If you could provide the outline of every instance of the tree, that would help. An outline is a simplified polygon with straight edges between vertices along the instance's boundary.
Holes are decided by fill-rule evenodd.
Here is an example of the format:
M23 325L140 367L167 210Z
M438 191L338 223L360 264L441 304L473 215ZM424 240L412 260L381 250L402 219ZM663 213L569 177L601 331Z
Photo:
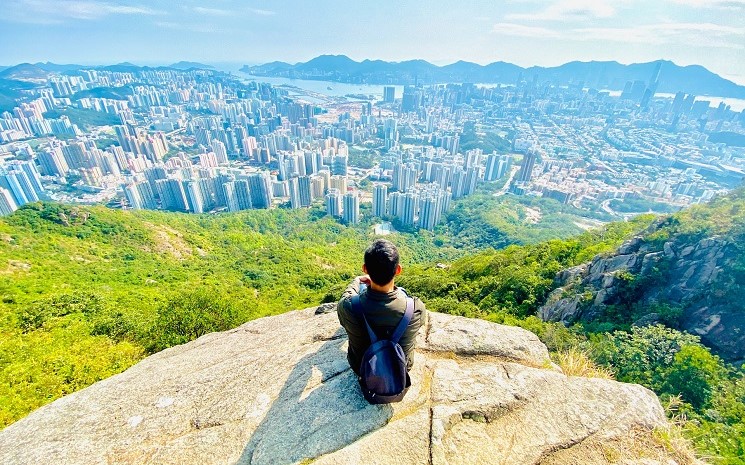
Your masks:
M726 370L717 356L711 354L708 349L700 345L685 345L676 353L662 390L673 395L680 394L684 400L691 404L696 410L700 410L710 403L715 387L719 384L726 374Z
M159 309L157 318L151 332L151 341L147 348L151 352L156 352L172 346L188 342L208 333L230 329L245 321L245 315L230 301L224 298L215 290L203 290L198 290L181 294L169 300Z

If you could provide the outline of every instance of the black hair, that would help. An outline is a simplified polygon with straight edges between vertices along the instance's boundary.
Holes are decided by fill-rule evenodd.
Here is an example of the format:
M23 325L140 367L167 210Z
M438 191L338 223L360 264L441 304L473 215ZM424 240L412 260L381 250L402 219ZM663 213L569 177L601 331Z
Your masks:
M364 262L370 279L376 284L381 286L387 284L393 280L399 261L399 254L395 245L390 241L383 239L376 239L367 249L364 254Z

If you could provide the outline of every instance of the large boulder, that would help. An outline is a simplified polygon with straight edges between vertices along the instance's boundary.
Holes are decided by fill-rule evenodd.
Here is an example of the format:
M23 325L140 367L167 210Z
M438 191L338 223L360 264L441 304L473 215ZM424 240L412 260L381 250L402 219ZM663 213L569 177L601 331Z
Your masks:
M533 334L522 329L434 313L421 333L412 374L413 385L402 403L381 406L369 405L362 397L354 375L346 361L347 338L334 313L308 309L252 321L228 332L208 334L190 343L159 352L122 373L49 404L0 432L0 464L297 464L477 464L606 463L606 449L613 448L618 463L670 463L664 452L640 448L640 436L649 442L652 429L666 426L665 415L654 393L640 386L564 375L550 360L545 346Z

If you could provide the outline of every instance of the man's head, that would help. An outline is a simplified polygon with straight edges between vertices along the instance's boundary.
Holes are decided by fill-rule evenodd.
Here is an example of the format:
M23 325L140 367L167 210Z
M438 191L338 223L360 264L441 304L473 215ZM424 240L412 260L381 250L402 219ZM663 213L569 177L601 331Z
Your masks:
M380 286L383 286L391 282L395 276L401 272L401 268L399 264L399 254L397 249L394 244L389 241L382 239L377 239L367 249L364 254L364 262L363 269L369 276L372 282Z

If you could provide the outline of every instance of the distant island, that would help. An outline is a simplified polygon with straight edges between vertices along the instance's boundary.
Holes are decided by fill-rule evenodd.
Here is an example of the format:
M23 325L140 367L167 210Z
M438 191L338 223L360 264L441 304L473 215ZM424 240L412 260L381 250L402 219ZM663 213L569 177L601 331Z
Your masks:
M409 85L463 82L512 84L520 80L534 81L538 84L549 82L558 85L580 85L599 89L622 90L629 81L649 81L659 65L659 86L656 92L671 93L682 92L703 95L736 98L745 98L745 87L723 78L699 65L680 66L670 61L663 60L625 65L614 61L571 62L555 67L544 67L536 66L524 68L517 65L500 61L484 65L463 61L444 66L438 66L423 60L412 60L400 62L390 62L379 60L365 60L357 62L344 55L322 55L304 63L291 64L277 61L257 66L243 66L240 71L257 76L330 81L357 84Z
M167 67L171 68L184 70L193 69L214 69L214 66L203 64L203 63L187 61L179 61L179 62L172 64Z

